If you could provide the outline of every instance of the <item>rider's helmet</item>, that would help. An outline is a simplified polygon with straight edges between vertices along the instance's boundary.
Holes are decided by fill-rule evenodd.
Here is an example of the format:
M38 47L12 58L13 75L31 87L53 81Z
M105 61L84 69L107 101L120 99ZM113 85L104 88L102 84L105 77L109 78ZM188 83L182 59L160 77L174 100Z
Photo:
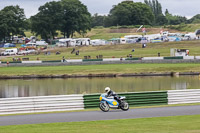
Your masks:
M108 87L106 87L105 90L106 93L109 93L111 89Z

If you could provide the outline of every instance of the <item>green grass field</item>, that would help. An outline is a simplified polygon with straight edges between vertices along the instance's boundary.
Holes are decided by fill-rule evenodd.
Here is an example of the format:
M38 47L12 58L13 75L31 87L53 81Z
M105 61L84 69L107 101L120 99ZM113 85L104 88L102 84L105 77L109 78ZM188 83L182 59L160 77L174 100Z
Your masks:
M3 133L81 133L106 133L110 132L121 133L199 133L200 131L200 115L193 115L189 116L178 116L170 117L148 118L134 119L114 120L100 121L78 122L59 123L41 124L22 125L6 126L0 126L0 132Z
M181 63L179 64L119 64L99 65L92 65L72 66L55 66L33 67L2 67L0 70L1 76L5 76L22 75L61 75L66 74L71 75L75 74L79 75L98 74L117 74L136 73L157 73L176 72L200 72L200 64L185 63Z

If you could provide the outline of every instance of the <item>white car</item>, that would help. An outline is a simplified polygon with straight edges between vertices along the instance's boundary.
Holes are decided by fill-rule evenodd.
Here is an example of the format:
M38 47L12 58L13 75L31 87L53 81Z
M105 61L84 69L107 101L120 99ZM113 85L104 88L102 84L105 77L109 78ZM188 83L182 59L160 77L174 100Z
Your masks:
M31 50L25 50L18 52L18 55L29 54L34 53L36 51L33 49Z
M44 41L36 41L36 46L47 46L49 44Z

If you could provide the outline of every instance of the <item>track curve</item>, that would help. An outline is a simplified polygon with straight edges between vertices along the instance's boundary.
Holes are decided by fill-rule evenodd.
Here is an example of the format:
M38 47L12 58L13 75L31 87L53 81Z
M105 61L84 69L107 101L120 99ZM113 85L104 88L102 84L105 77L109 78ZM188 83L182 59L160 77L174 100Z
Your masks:
M159 117L170 116L191 115L195 115L200 114L200 105L195 105L193 106L186 106L166 107L147 108L143 108L131 109L127 111L115 110L111 110L110 112L94 111L74 112L58 113L40 114L26 115L6 116L0 116L0 126L11 125L35 124L44 123L68 122L85 121L107 120L120 119L129 119L140 118Z

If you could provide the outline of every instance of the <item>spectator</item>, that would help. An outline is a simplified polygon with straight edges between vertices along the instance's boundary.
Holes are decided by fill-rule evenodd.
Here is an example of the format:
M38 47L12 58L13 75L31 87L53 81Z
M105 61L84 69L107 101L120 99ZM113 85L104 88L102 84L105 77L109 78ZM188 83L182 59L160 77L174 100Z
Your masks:
M72 55L75 51L75 48L73 48L71 52Z
M76 55L79 55L79 51L80 50L76 51Z
M145 48L146 46L146 44L142 44L142 48Z
M60 51L58 51L57 50L56 55L59 55L60 53Z
M64 55L62 59L63 61L64 62L65 62L65 58Z

